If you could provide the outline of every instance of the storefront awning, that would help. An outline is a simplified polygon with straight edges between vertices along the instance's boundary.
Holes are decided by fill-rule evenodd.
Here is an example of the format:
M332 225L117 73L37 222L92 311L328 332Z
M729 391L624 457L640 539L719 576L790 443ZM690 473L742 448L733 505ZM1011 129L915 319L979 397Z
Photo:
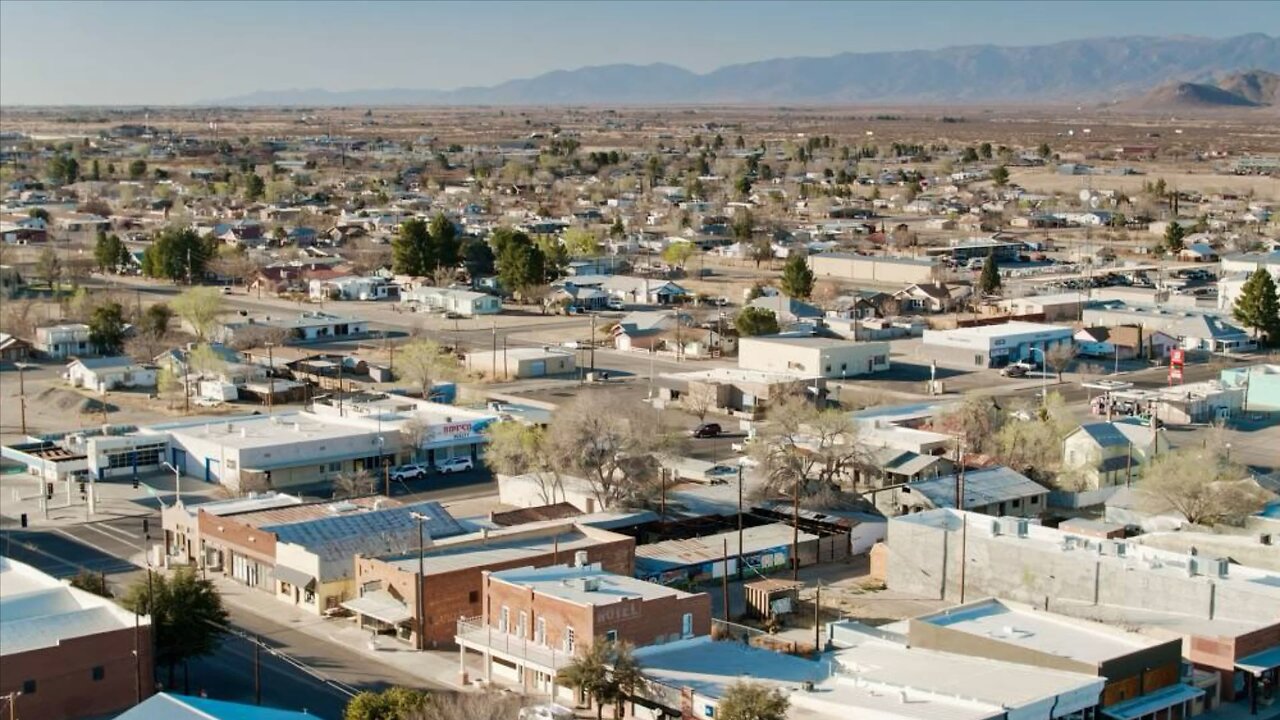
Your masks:
M1239 670L1256 675L1275 669L1280 668L1280 645L1248 656L1237 661L1235 667Z
M1101 713L1106 717L1115 720L1134 720L1195 699L1205 694L1203 690L1184 684L1171 685L1141 696L1103 708Z
M360 615L371 617L393 625L397 625L411 620L413 616L404 603L398 600L385 590L377 590L366 594L361 597L341 603L342 607Z
M277 565L274 569L274 575L276 579L304 589L314 589L316 582L316 578L305 572L283 566Z

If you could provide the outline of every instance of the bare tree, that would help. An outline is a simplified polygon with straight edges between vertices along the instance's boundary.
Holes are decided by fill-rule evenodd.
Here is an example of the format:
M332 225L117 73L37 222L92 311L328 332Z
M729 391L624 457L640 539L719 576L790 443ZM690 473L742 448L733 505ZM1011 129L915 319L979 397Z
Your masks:
M487 691L476 693L454 693L430 695L424 708L411 715L406 716L404 720L506 720L517 716L521 703L518 696L494 691Z
M293 332L289 329L262 325L255 325L237 330L231 342L232 347L240 351L266 347L268 343L277 346L284 345L294 338Z
M716 407L716 400L714 388L704 386L696 389L692 388L681 396L680 403L684 410L697 417L700 423L704 421L707 414Z
M1054 484L1062 463L1064 438L1078 425L1058 393L1050 393L1043 404L1023 408L1015 414L1030 419L1006 421L997 432L994 441L995 456L1004 464L1040 482Z
M835 410L820 410L800 397L793 397L771 407L757 442L753 442L753 454L766 475L766 492L792 494L798 490L806 496L825 490L838 489L846 478L857 485L862 471L869 465L867 448L858 436L856 426L846 413Z
M223 309L223 297L217 289L209 287L196 287L186 290L169 304L174 312L186 322L198 339L204 340L212 329Z
M658 478L661 458L679 451L683 437L663 426L657 412L647 408L623 414L593 398L580 396L558 411L550 435L555 467L583 478L587 482L600 508L613 508L641 502L651 495Z
M429 435L429 426L419 415L413 415L401 424L399 432L403 446L407 447L412 449L412 460L417 462L421 453L421 448Z
M1004 416L991 398L982 396L970 396L957 406L935 418L932 426L935 431L949 434L959 439L965 451L971 453L987 453L993 448L995 435L1004 424Z
M429 399L432 382L448 380L457 376L459 370L456 358L447 352L435 341L426 339L417 339L401 347L397 360L397 368L401 377L417 385L423 399Z
M336 476L333 482L333 498L351 498L369 495L375 492L377 485L377 479L366 470L362 469L354 471L343 472Z
M1184 447L1158 455L1143 465L1142 478L1138 486L1145 509L1152 513L1175 512L1191 523L1199 525L1238 524L1245 518L1261 510L1267 502L1268 494L1251 478L1248 470L1228 458L1224 440L1220 432L1212 432L1203 447Z
M1057 376L1057 380L1061 382L1063 373L1071 364L1079 351L1073 342L1058 343L1043 354L1048 369L1054 370Z
M486 446L485 463L497 473L508 475L528 475L536 479L539 486L539 494L543 503L550 504L564 500L565 496L562 477L545 429L512 421L492 424L487 431L489 441Z
M37 322L35 311L35 302L29 298L7 300L3 303L4 311L0 319L0 326L7 332L15 336L25 338L31 338L34 333Z

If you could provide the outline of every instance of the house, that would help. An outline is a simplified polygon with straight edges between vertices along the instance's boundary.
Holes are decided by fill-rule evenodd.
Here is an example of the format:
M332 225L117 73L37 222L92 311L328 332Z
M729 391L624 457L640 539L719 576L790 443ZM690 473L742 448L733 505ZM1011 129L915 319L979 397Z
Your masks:
M801 322L812 322L819 321L824 315L823 311L815 306L784 294L780 293L773 295L763 295L754 299L747 303L747 307L771 311L781 326L786 326Z
M882 447L872 450L870 456L873 475L877 476L876 481L879 486L913 483L942 476L953 476L956 471L956 464L945 455L924 454L890 447Z
M1142 327L1137 325L1120 325L1111 327L1096 326L1082 328L1072 337L1080 355L1104 359L1123 360L1141 358L1166 359L1171 349L1178 346L1177 339L1159 331L1144 333Z
M670 281L626 276L608 276L600 285L601 289L608 293L611 297L619 299L628 304L653 305L672 305L690 295L682 286Z
M945 283L914 283L892 294L892 298L896 301L903 312L916 312L943 313L957 310L973 293L973 287L966 285L953 285Z
M1083 320L1086 324L1106 326L1125 325L1140 325L1145 333L1162 332L1177 339L1183 349L1216 352L1235 352L1248 350L1256 347L1256 342L1247 331L1238 327L1223 313L1189 309L1176 309L1139 305L1127 305L1122 302L1115 302L1096 307L1086 307L1083 311Z
M694 327L681 331L675 352L680 356L685 358L702 359L711 358L733 353L737 350L738 336L703 327ZM676 339L668 336L669 345L675 343Z
M892 502L898 514L916 513L939 508L955 508L958 489L963 487L963 510L995 516L1037 517L1047 509L1049 491L1020 473L1003 466L965 471L962 477L949 475L916 482L895 489Z
M840 559L848 552L849 545L846 538L842 537L843 547L831 542L833 535L822 539L816 534L803 530L796 534L792 526L778 522L745 528L741 535L735 530L695 538L668 540L642 545L636 548L635 577L662 584L695 583L717 579L725 573L724 558L726 542L729 561L727 573L736 574L739 562L745 567L762 573L791 566L794 540L800 566L804 567L821 561Z
M1219 259L1219 254L1209 243L1197 242L1186 245L1183 249L1178 252L1178 259L1182 261L1191 262L1217 262Z
M691 593L604 570L599 564L590 564L584 553L571 564L484 571L482 583L484 611L480 617L459 620L455 641L460 649L460 671L467 673L466 653L480 653L484 658L484 680L516 685L521 691L571 699L573 691L558 688L557 674L596 642L626 642L636 647L647 647L710 634L711 604L707 593Z
M680 403L690 396L707 405L710 411L751 418L759 416L773 402L803 392L806 386L818 387L821 395L826 396L826 384L823 379L794 373L779 373L743 370L732 368L713 368L691 372L662 374L655 381L659 401L665 403Z
M60 216L55 219L55 224L58 228L70 232L91 232L110 229L110 221L106 218L88 213L71 212Z
M619 265L618 257L610 255L592 258L582 258L571 261L565 266L565 272L569 277L582 276L597 276L612 275Z
M6 698L8 717L73 719L112 716L151 694L153 684L137 682L139 672L151 679L153 668L151 617L127 611L111 600L74 587L35 568L5 556L0 556L0 691L0 697Z
M89 389L100 393L120 389L155 388L157 381L157 368L152 365L143 365L126 356L86 358L76 359L67 366L65 376L73 387Z
M1130 483L1141 475L1141 466L1160 453L1168 452L1169 445L1164 429L1154 429L1141 421L1125 419L1113 422L1103 421L1083 423L1063 439L1063 471L1080 480L1084 490L1095 490Z
M738 368L745 370L779 373L791 373L807 377L840 378L864 375L889 369L890 348L888 342L865 342L813 337L760 336L740 338L739 344Z
M26 341L22 339L7 333L0 333L0 364L9 364L26 361L30 358L32 351L32 345Z
M426 286L419 286L401 293L402 303L420 308L425 311L434 311L448 313L455 313L463 317L473 317L500 313L502 309L501 300L497 296L458 288L442 288Z
M61 359L73 356L89 356L97 354L89 340L89 326L81 322L37 328L34 349L45 357L56 359Z
M519 347L521 348L505 348L498 351L479 351L467 353L465 364L469 372L486 372L495 378L520 379L573 373L576 369L576 357L574 352L555 348Z
M345 276L329 279L311 279L308 284L310 297L315 300L357 300L364 301L389 299L396 295L397 287L387 279L377 275L365 277L357 276Z
M692 318L681 313L669 311L637 311L625 315L612 330L615 348L619 350L646 350L653 351L662 347L669 336L676 340L684 330L692 325Z
M1043 364L1046 354L1058 346L1072 344L1073 330L1068 327L1016 321L1001 324L969 327L938 331L925 329L920 350L922 356L944 365L971 367L1002 367L1012 362L1026 360Z
M563 304L567 306L591 310L600 310L606 307L610 299L610 294L598 286L581 286L571 280L567 279L554 285L551 300L551 304Z

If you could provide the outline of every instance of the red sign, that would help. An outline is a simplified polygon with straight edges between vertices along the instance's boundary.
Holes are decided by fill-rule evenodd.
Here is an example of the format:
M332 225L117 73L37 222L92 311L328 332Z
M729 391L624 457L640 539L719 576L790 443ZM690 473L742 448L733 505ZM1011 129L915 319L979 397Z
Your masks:
M1182 381L1183 377L1183 370L1181 366L1171 365L1169 372L1169 379L1171 383L1173 380Z
M1180 366L1184 365L1185 351L1182 349L1172 349L1170 355L1170 361L1172 365Z

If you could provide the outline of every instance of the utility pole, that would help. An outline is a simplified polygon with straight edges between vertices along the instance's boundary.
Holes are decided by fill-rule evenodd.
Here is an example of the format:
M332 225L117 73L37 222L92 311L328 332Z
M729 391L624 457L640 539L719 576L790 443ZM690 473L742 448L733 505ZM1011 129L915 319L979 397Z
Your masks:
M384 477L384 495L389 498L391 496L390 487L390 476L389 472L390 465L385 454L382 458L383 471Z
M814 620L815 626L814 630L815 646L815 654L820 653L822 646L820 635L820 631L821 625L820 621L821 603L821 581L819 580L816 585L815 590L815 599Z
M966 593L967 551L967 517L964 511L964 474L963 453L962 449L961 454L961 463L957 478L957 506L962 524L960 561L960 603L964 604Z
M27 364L25 363L15 363L19 372L20 400L21 431L24 437L27 435L27 429L25 409L26 409L25 396L24 374Z
M268 392L268 416L270 417L273 413L274 383L274 374L273 351L274 343L266 341L265 346L268 352L268 363L269 361L268 378L269 387Z
M135 611L134 646L133 652L135 659L135 691L136 703L142 703L142 682L140 646L140 615Z
M493 322L492 329L492 349L491 376L496 379L497 347L496 320ZM455 344L455 353L456 351L456 342Z
M590 370L594 375L595 369L595 341L596 319L596 314L591 314L591 337L590 360Z
M791 554L792 554L792 577L793 581L798 581L799 555L798 556L799 515L799 494L800 482L798 478L793 486L793 538Z
M261 705L261 667L260 654L261 640L259 636L254 636L254 693L256 705Z
M728 580L729 575L728 564L727 538L723 538L722 591L723 613L723 618L726 623L730 620L730 614Z
M744 532L743 513L743 468L739 464L738 471L738 505L737 509L738 535L737 573L739 581L744 578L743 558L743 536Z
M425 580L424 559L424 522L428 517L420 513L415 512L410 514L418 523L418 571L415 586L415 601L417 613L417 641L416 646L419 651L425 650L425 631L426 631L424 585Z

